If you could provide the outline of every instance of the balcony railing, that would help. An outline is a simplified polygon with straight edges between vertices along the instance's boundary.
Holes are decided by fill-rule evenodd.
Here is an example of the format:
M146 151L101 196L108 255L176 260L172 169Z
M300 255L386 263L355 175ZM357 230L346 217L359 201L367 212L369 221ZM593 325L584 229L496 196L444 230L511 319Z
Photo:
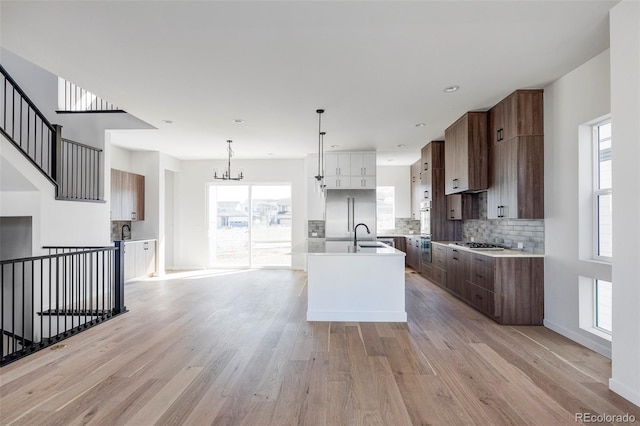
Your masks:
M116 246L88 248L84 247L49 247L50 255L0 261L0 282L2 286L0 293L0 323L2 332L0 346L2 356L0 365L4 365L58 342L68 337L98 324L126 311L124 304L123 261L122 247L118 242Z

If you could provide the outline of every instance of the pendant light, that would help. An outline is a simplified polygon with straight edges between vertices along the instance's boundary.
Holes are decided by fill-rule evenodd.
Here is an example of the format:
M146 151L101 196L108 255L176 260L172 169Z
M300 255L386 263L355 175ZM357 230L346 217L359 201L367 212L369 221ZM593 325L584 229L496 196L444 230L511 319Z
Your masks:
M317 187L324 193L325 186L324 183L324 136L327 132L322 132L321 127L321 117L324 112L324 109L317 109L316 111L318 115L318 131L319 129L318 138L318 169L317 174L315 178L317 182Z
M227 150L228 152L228 162L226 170L221 177L217 177L217 171L214 171L214 179L223 180L232 180L239 181L244 177L242 172L239 173L237 177L231 177L231 173L230 160L233 155L233 151L231 147L232 140L227 140L228 146Z

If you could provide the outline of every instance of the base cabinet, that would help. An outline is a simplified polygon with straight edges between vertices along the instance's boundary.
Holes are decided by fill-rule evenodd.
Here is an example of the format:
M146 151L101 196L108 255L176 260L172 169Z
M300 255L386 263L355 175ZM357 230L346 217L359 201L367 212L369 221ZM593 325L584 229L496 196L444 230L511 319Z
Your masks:
M492 257L479 253L462 250L435 243L433 247L433 260L431 274L431 281L443 287L479 311L503 325L542 325L544 313L544 258L520 256L508 257Z
M420 237L406 237L406 261L407 265L416 271L420 273L421 256L420 241Z
M125 252L124 256L125 268L125 281L131 280L137 278L149 276L153 275L156 271L156 240L145 240L143 241L129 241L125 242Z

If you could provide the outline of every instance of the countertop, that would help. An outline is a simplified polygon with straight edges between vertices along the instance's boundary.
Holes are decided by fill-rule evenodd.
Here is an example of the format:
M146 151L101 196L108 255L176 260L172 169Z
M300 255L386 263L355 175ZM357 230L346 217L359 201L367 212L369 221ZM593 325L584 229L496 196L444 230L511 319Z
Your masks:
M405 253L390 246L370 248L359 247L355 247L351 241L309 241L298 245L293 248L292 254L323 255L365 255L405 256Z
M506 257L543 257L546 255L535 253L527 252L520 250L506 249L498 251L488 250L482 250L472 249L467 247L455 245L456 241L433 241L432 244L437 244L449 247L453 246L457 249L463 250L469 252L495 258Z

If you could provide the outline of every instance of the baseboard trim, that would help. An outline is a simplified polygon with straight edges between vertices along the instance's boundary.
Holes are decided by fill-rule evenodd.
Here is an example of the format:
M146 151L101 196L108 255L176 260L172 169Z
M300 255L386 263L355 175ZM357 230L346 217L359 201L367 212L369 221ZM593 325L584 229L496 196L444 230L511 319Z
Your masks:
M605 345L585 337L565 327L544 318L543 325L546 327L576 342L610 359L611 359L611 349L610 345Z
M640 407L640 391L632 388L612 378L609 381L609 386L610 390L621 396L636 405Z

